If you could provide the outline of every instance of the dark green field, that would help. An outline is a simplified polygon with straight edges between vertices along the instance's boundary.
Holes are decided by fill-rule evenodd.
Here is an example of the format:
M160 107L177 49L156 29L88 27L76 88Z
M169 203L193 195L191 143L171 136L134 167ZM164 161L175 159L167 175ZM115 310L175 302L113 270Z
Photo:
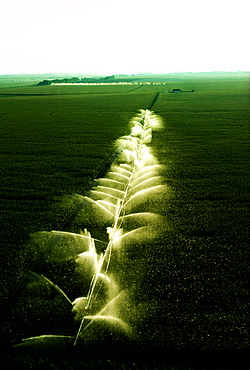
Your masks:
M154 133L152 147L160 163L165 165L165 183L171 188L171 195L162 205L171 229L160 245L147 249L139 259L137 268L144 271L137 280L136 313L139 317L138 328L140 346L168 353L168 359L152 358L145 367L141 361L138 367L123 363L124 368L138 369L187 368L226 368L232 360L238 365L249 349L249 157L249 106L248 75L189 75L161 78L165 85L144 85L138 89L128 86L32 86L39 81L5 82L0 88L1 168L0 200L1 204L1 229L0 252L1 274L1 305L4 306L23 273L35 261L35 254L30 250L29 235L40 230L56 230L69 210L65 197L74 193L83 194L91 188L103 165L114 151L114 141L129 132L128 122L140 108L146 108L158 90L161 94L152 109L163 118L165 128ZM49 318L37 293L37 306L26 313L21 306L22 298L8 314L4 313L1 338L4 346L20 341L24 336L47 334L54 319ZM122 368L117 359L109 363L105 359L85 364L87 368ZM68 363L55 358L56 368L70 368ZM168 93L164 91L180 88L182 93ZM12 366L16 365L21 358L14 356ZM40 364L48 365L48 359L39 359ZM80 359L75 360L75 368L80 368ZM23 360L34 364L35 359Z

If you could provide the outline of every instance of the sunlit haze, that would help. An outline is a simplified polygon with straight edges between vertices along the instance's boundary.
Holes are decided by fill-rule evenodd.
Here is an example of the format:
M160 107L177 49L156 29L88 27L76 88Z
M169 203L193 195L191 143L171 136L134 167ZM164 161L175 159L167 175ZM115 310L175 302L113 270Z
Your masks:
M248 38L249 11L246 0L231 1L225 0L202 1L198 0L181 0L177 1L161 0L148 1L144 0L4 0L0 7L0 74L37 73L79 73L84 75L99 74L107 74L162 73L188 71L249 71Z

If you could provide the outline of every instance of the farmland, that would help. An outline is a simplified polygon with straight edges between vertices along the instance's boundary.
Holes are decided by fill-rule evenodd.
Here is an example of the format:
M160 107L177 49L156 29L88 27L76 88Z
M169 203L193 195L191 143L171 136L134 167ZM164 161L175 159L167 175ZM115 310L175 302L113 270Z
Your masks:
M164 120L164 129L153 134L152 147L160 163L165 166L164 175L165 183L171 188L171 194L161 206L171 228L160 245L145 249L137 267L142 272L137 280L136 313L139 318L138 331L143 339L143 344L170 351L245 351L249 344L247 326L249 322L249 268L247 262L249 255L249 116L248 75L181 75L167 79L165 85L142 85L139 89L129 86L35 86L28 81L5 83L0 90L1 150L1 243L0 247L1 275L1 302L3 306L23 273L35 261L36 251L30 249L29 235L37 231L57 229L68 210L67 196L74 193L83 194L91 188L103 164L114 151L114 140L129 132L128 122L139 109L147 107L158 88L160 95L152 109ZM3 342L14 343L30 333L20 319L24 320L28 313L16 307L3 324ZM45 313L44 318L38 302L35 313L31 310L28 314L32 324L39 317L38 331L52 323ZM175 94L164 92L179 87L183 92Z

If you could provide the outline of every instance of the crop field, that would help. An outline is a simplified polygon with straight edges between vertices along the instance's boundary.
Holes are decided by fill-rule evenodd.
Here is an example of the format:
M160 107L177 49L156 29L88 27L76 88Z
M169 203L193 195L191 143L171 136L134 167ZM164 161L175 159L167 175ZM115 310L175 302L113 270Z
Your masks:
M2 307L1 328L2 348L8 352L1 357L14 367L29 368L30 364L35 368L49 367L52 361L58 369L78 368L171 369L227 369L230 365L241 369L249 349L249 164L249 80L247 74L205 75L188 74L169 78L159 77L160 84L93 86L34 86L40 80L4 81L0 87L0 144L1 166L0 198L1 206L0 270L1 282L0 302ZM140 109L146 109L158 90L160 94L152 109L163 120L163 128L153 132L150 147L158 161L163 167L162 176L169 193L155 206L166 219L167 229L158 241L138 249L130 261L123 264L125 283L135 286L131 314L135 316L136 341L123 346L131 354L130 358L124 357L119 349L116 358L106 346L104 355L97 341L93 350L96 358L79 354L77 358L55 356L52 360L47 353L36 358L8 349L11 345L21 342L22 338L45 334L71 335L72 329L76 327L67 306L53 294L44 300L46 290L35 291L25 289L21 297L9 299L25 272L30 268L38 256L38 248L31 243L31 235L40 231L58 230L72 206L72 194L84 195L93 187L94 179L104 176L114 152L116 140L130 132L130 122ZM52 275L53 281L71 296L77 288L68 271L64 270ZM181 89L181 93L171 93L173 88Z

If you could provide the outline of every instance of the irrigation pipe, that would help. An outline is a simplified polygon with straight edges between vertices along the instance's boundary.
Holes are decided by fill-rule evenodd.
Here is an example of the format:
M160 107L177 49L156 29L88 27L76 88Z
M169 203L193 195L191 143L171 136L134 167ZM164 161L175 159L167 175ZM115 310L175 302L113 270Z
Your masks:
M99 285L97 292L95 294L96 285L97 287L98 277L99 277L104 264L106 261L106 266L104 270L104 275L106 276L110 262L113 244L113 239L115 234L120 228L122 223L121 219L121 215L125 213L125 207L128 200L127 199L131 183L135 173L136 165L136 160L138 160L140 156L140 149L143 142L144 136L142 139L138 139L136 145L136 157L133 162L133 168L131 172L129 177L123 176L128 179L125 190L123 194L122 198L119 203L118 209L115 215L114 220L112 227L112 233L107 247L104 254L101 259L97 270L94 275L92 279L86 299L85 311L87 312L91 305L93 299L96 299L103 284L103 280ZM81 321L74 345L76 345L79 336L86 316L89 315L84 315ZM146 114L140 121L143 127L145 123ZM99 316L97 314L93 319L87 326L84 330ZM159 94L154 98L155 102ZM120 222L120 225L117 224Z

